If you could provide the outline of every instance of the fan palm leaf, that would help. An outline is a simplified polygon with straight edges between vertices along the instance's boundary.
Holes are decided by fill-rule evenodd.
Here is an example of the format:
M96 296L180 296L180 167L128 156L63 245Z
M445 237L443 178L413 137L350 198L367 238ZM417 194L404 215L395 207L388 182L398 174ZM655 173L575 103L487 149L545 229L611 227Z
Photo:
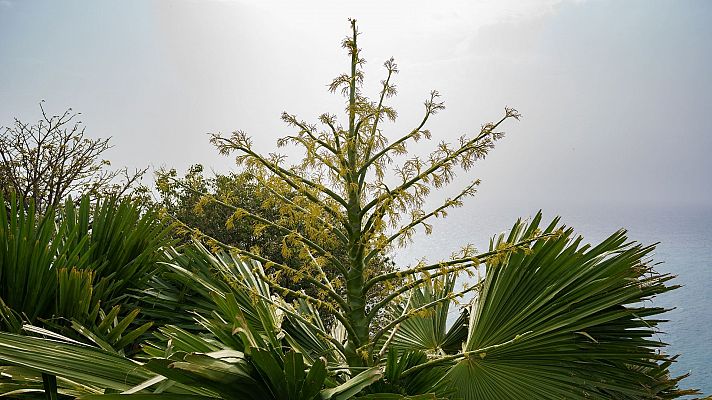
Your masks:
M515 249L488 263L482 289L472 306L468 335L461 358L446 375L459 396L465 399L500 399L523 398L552 399L610 399L673 398L685 392L675 390L667 370L671 359L659 351L664 345L657 337L658 315L667 310L648 304L649 299L676 287L665 285L673 276L655 273L650 264L650 256L655 247L629 242L624 231L618 231L596 246L584 245L581 237L575 237L571 228L559 227L557 218L543 231L556 236L536 241L530 246ZM507 238L502 236L491 242L491 248L506 248L507 243L519 242L538 233L541 213L528 224L518 221Z

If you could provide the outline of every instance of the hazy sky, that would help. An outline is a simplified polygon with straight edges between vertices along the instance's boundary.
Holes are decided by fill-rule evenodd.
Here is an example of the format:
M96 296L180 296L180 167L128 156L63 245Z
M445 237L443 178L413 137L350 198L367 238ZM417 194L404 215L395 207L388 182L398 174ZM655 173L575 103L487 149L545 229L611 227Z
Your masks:
M712 128L712 1L404 1L400 2L184 1L46 1L0 0L0 125L9 123L13 115L30 121L39 118L38 102L45 98L48 111L58 113L70 106L81 113L91 136L113 136L114 147L109 155L115 165L185 168L195 162L225 172L233 162L218 155L208 142L206 133L242 129L252 134L259 149L272 152L276 138L289 133L278 117L285 110L307 119L343 109L342 98L327 93L326 84L349 66L339 41L348 33L348 17L358 18L367 66L367 89L374 89L383 76L382 62L393 55L402 72L396 77L400 95L392 101L400 113L399 121L385 130L393 137L410 129L421 117L423 101L432 88L441 91L447 107L430 125L435 140L451 140L501 116L504 106L515 106L525 118L506 126L507 136L481 165L464 178L482 177L481 201L514 203L537 207L577 204L647 204L712 205Z

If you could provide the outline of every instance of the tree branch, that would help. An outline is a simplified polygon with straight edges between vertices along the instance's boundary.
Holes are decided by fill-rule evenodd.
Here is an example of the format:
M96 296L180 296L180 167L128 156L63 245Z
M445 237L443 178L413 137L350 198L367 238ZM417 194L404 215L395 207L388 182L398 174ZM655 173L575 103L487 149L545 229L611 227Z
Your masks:
M300 128L302 132L309 136L312 140L318 144L331 152L338 157L340 156L340 153L333 147L331 145L315 136L310 128L303 123L298 121L296 117L285 112L282 115L282 119L289 124L291 124Z
M289 317L293 317L297 319L301 322L307 325L313 329L322 337L327 340L334 345L339 352L345 357L345 350L343 346L340 342L307 319L302 316L297 312L293 309L288 308L281 304L268 297L263 295L255 290L250 292L285 312Z
M226 244L211 236L198 230L191 228L174 216L170 215L175 221L189 231L206 238L212 242L217 244L224 248L246 257L262 263L264 268L274 267L284 271L289 274L293 274L303 280L313 285L327 294L344 310L348 310L348 306L341 296L330 288L309 275L305 275L300 271L284 264L278 263L254 253Z
M254 178L265 188L276 197L282 201L292 206L297 210L306 214L310 214L308 211L272 188L270 185L261 178L255 174L249 174ZM317 216L316 219L323 225L333 233L344 243L348 243L348 239L343 232L330 223L326 221L322 218Z
M434 273L412 281L400 287L374 305L372 307L368 314L367 319L372 320L377 315L378 311L389 304L389 303L402 294L419 286L429 281L434 278L445 275L462 271L468 268L480 265L479 263L470 263L466 264L461 264L453 267L440 269L440 270Z
M409 233L416 226L422 223L432 217L438 215L448 208L461 205L460 199L466 196L470 196L474 194L475 188L481 181L476 180L461 191L458 195L451 199L447 199L443 204L432 211L417 218L412 220L410 223L402 227L388 238L387 238L375 248L369 252L365 259L366 263L379 252L391 243L400 237Z
M495 129L503 122L508 119L513 117L517 117L516 111L512 112L508 110L505 116L496 123L486 125L476 137L464 143L461 147L439 160L435 160L429 168L410 179L405 181L400 185L389 192L379 195L362 208L362 213L365 215L370 209L378 204L382 204L386 197L391 197L395 198L405 192L413 185L423 180L446 165L457 159L461 155L477 149L478 142L493 134Z
M335 318L341 322L350 334L354 334L354 330L350 323L343 314L333 307L333 304L312 297L301 291L298 292L280 285L269 279L262 271L257 271L257 272L261 279L274 289L282 292L282 297L286 297L286 295L302 299L313 304L318 307L322 307L331 311Z
M377 132L377 127L380 120L383 104L383 102L387 95L387 93L396 94L392 91L396 90L390 86L390 80L393 74L398 72L397 68L392 58L384 64L386 66L388 73L386 79L381 83L383 83L379 98L379 101L374 114L374 122L371 128L370 137L364 156L364 160L369 160L375 140ZM359 184L362 185L366 174L358 174L361 175ZM392 90L388 89L392 88Z
M304 147L307 152L307 157L311 156L310 155L323 164L338 176L342 176L341 170L335 166L327 159L318 153L318 149L314 149L310 147L308 143L304 138L296 136L288 136L282 139L285 140L290 140L299 143Z
M475 256L459 258L423 266L418 266L405 270L387 273L376 276L367 281L364 285L365 290L371 289L377 283L393 279L401 279L418 273L431 271L441 268L445 268L467 263L474 265L480 265L488 259L494 256L510 252L539 240L546 239L556 236L556 232L549 234L543 234L511 244L506 245L506 247L479 254Z
M239 150L248 155L265 167L282 178L288 184L300 193L306 196L315 203L322 204L322 208L336 218L341 220L341 215L336 211L329 207L325 206L323 201L314 196L297 183L298 182L302 184L325 194L341 205L346 208L348 203L340 196L322 185L317 184L265 159L261 156L253 151L248 147L238 143L230 139L215 135L213 135L212 140L214 144L218 145L223 153L227 153L227 147Z
M299 241L312 248L322 255L326 257L341 271L345 274L346 270L339 260L334 257L331 253L325 250L320 246L302 235L298 232L278 224L268 219L264 218L245 209L239 208L216 198L215 196L201 192L173 178L169 178L182 187L197 194L201 195L208 199L233 211L243 213L243 216L245 216L268 225L278 230L283 233L296 236Z

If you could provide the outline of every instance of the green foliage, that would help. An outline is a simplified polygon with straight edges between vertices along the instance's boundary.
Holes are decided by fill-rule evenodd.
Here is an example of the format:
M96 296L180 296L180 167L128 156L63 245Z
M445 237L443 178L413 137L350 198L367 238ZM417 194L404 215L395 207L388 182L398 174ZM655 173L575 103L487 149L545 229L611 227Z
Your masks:
M407 350L409 341L391 347L383 361L363 373L348 376L344 353L334 329L326 333L315 310L287 303L263 283L261 267L224 252L213 255L200 245L192 253L174 254L166 264L205 297L199 302L204 307L195 318L209 335L188 332L170 325L155 333L157 340L144 345L143 368L131 363L131 373L118 382L110 379L112 369L96 368L97 362L122 368L115 352L67 343L60 344L0 333L0 360L59 376L59 392L75 393L78 389L64 383L100 371L101 385L91 390L114 389L145 395L171 397L184 390L196 395L227 398L297 398L294 393L312 393L319 385L321 398L346 398L360 392L367 398L401 399L470 398L509 398L513 395L535 398L675 398L691 392L676 389L679 378L670 378L667 369L673 359L656 352L663 344L654 339L659 314L666 310L644 306L644 300L673 288L665 285L671 276L655 274L646 262L652 248L629 243L621 231L597 246L583 246L571 229L560 230L555 221L543 231L555 235L530 242L489 263L479 296L471 305L469 327L465 318L459 318L448 332L467 331L466 337L454 335L461 351L436 354L430 345L426 350ZM414 295L407 308L414 310L453 293L447 281L432 280ZM447 314L447 307L438 307L428 322L422 314L400 328L411 333L423 330L421 343L431 343L429 332L443 332L437 322ZM518 221L509 237L493 241L492 249L536 234L539 216L528 225ZM202 261L212 269L190 268ZM129 389L126 384L128 376L137 376ZM314 338L333 343L325 347ZM323 378L322 367L329 373Z
M428 120L445 107L434 90L425 102L425 114L415 128L391 142L383 132L384 120L395 120L397 113L386 103L396 92L393 79L398 70L392 59L384 64L387 75L374 102L362 94L363 76L356 24L352 21L352 34L342 42L351 60L351 70L335 79L329 87L332 92L341 92L346 98L346 122L342 126L335 115L323 114L319 117L322 129L285 112L281 119L297 132L278 140L278 146L294 145L303 151L303 159L295 164L287 165L283 156L276 154L262 155L256 152L248 135L238 130L228 137L214 134L212 140L222 154L237 153L236 160L242 170L268 191L277 212L269 215L221 202L235 211L227 220L253 221L257 226L256 232L271 229L282 234L283 254L296 254L300 262L296 266L280 262L247 248L233 249L241 255L263 263L275 272L262 278L276 291L290 294L291 288L285 284L284 277L312 289L297 297L315 306L329 309L347 332L346 357L351 368L360 368L378 363L382 353L373 350L387 330L414 316L412 312L393 321L384 320L385 311L406 301L410 290L416 290L432 277L457 274L477 266L495 253L478 258L467 245L454 259L429 265L419 265L402 271L374 270L371 263L387 256L394 248L407 244L418 226L431 233L430 219L444 217L450 208L461 206L464 198L474 194L479 181L475 180L456 195L430 211L424 210L425 200L432 190L442 188L453 180L457 168L467 170L486 155L503 135L498 129L506 120L519 118L517 111L508 107L499 122L485 124L471 136L462 136L457 144L439 143L427 158L407 157L409 145L422 139L431 139L431 132L424 127ZM454 293L446 298L417 310L425 312L463 294ZM387 176L386 171L392 164L395 168L395 176Z
M245 249L257 248L263 254L282 263L280 236L272 231L263 231L258 235L254 235L255 224L247 221L237 224L226 224L234 211L220 203L233 204L244 209L272 216L276 213L266 202L270 193L262 188L247 174L216 174L212 177L206 177L202 165L197 164L190 167L183 177L178 177L176 170L159 172L156 185L160 198L160 204L169 215L186 226L199 231L223 243ZM186 232L190 237L190 229Z
M463 357L447 374L463 399L526 397L548 399L675 398L692 392L676 389L679 378L669 379L667 368L672 359L659 351L665 345L657 338L659 315L667 310L648 304L652 298L677 287L665 285L673 276L655 273L649 256L655 247L631 243L621 230L595 246L583 244L582 238L574 236L573 229L558 226L558 218L544 229L544 233L557 234L546 240L537 240L530 246L510 253L487 264L485 281L473 305L467 339L463 346ZM492 241L491 249L536 236L541 217L540 213L528 224L517 222L507 237L502 236Z
M339 366L343 358L340 342L331 337L317 310L302 302L289 303L278 293L273 292L262 278L266 271L257 263L243 260L235 253L219 252L212 254L199 243L193 248L181 253L171 252L165 266L174 272L173 278L191 287L191 292L200 296L190 304L186 304L183 309L193 311L197 314L196 321L203 329L208 331L224 345L232 349L248 352L250 348L269 348L281 353L285 341L293 348L299 350L310 364L323 357Z
M342 126L336 116L323 113L319 118L323 129L284 112L282 119L297 132L278 141L279 146L294 145L304 151L302 161L289 165L280 154L261 155L253 149L249 136L240 130L227 137L216 134L211 139L222 154L236 153L237 164L270 195L270 212L248 210L225 199L210 199L234 211L225 224L248 221L255 224L254 235L270 229L283 235L283 254L297 254L300 263L291 265L272 259L250 248L233 248L231 252L264 263L274 274L259 273L260 280L283 298L296 298L312 307L329 309L343 330L343 356L352 376L362 368L380 365L389 348L415 358L413 351L420 350L428 358L402 372L398 379L412 379L434 366L449 369L429 386L437 395L439 383L449 380L456 384L444 384L467 398L506 396L508 385L496 392L499 383L508 381L497 366L473 378L472 361L530 342L526 338L550 332L533 333L515 318L532 307L510 293L514 289L524 299L554 290L556 294L570 286L577 267L591 267L593 260L579 266L575 250L567 250L562 257L568 268L560 277L554 267L537 265L535 270L554 280L539 287L502 289L493 302L513 315L507 318L502 310L493 309L482 312L472 306L447 330L447 313L452 301L473 291L478 308L492 295L488 283L497 277L496 271L515 271L512 280L519 283L517 262L522 255L538 254L539 247L566 246L566 233L554 229L556 222L544 232L517 224L508 240L499 240L488 252L478 253L467 244L453 258L430 264L421 263L407 269L369 274L370 261L408 243L417 227L431 234L430 219L444 217L450 208L461 206L464 198L473 195L480 180L476 180L432 211L423 209L428 194L453 182L458 168L466 171L487 155L504 133L497 129L506 121L520 118L517 111L507 107L503 117L453 144L439 143L428 157L408 157L408 144L432 137L424 124L444 107L436 91L425 101L425 116L415 128L390 142L383 132L383 121L396 119L396 113L386 102L396 91L391 79L399 71L392 59L384 64L387 74L375 102L362 94L363 74L356 25L352 20L352 34L342 42L351 59L351 71L336 78L329 88L346 96L346 122ZM611 357L583 357L570 342L562 342L561 347L573 361L556 370L554 357L544 360L535 352L529 362L543 362L541 375L521 383L534 385L532 392L543 398L571 395L650 395L650 386L665 387L675 397L676 380L665 377L669 359L653 353L661 344L653 340L625 342L627 330L595 319L591 326L579 331L577 325L554 325L564 338L589 339L591 327L623 330L614 337L623 341L610 349L596 339L597 350ZM630 309L632 304L665 291L667 277L644 277L638 258L620 259L619 271L601 268L593 275L610 273L609 281L635 288L654 282L657 289L620 298L589 284L587 295L604 297L606 302L587 305ZM526 315L543 325L550 316L572 321L589 317L584 307L575 309L560 307ZM583 365L602 369L592 382L578 380L564 370ZM649 330L638 333L650 338L656 322L642 320L663 310L644 308L632 311ZM482 314L512 329L500 337L483 326ZM627 250L615 241L602 243L597 249L612 256ZM465 271L478 281L462 290L455 290L456 279ZM294 291L284 283L283 276L314 290L309 292ZM375 302L370 302L376 289L387 293ZM536 368L525 369L520 376L535 376ZM387 176L388 166L395 166L396 176ZM628 344L638 345L638 350L622 351ZM552 393L543 391L546 385L552 386ZM480 333L487 341L477 342ZM397 382L389 382L394 387L403 387ZM613 357L612 350L623 352Z
M393 318L386 330L390 330L389 337L383 344L378 343L381 348L380 355L385 354L388 349L395 349L404 351L421 350L426 351L431 354L441 354L457 352L461 350L461 344L466 332L466 320L468 313L464 309L460 318L447 330L447 321L452 304L450 300L455 300L452 296L456 291L455 280L453 276L445 276L433 279L432 283L418 287L411 291L409 298L404 306L396 305L390 311Z
M0 295L3 305L3 319L6 323L16 315L7 311L13 310L33 322L39 315L51 316L54 303L57 279L55 270L78 264L84 261L69 247L64 247L61 240L53 240L55 235L66 236L73 235L64 224L55 227L53 210L42 216L35 216L34 207L30 205L29 211L25 212L21 203L12 198L7 203L0 193L0 203L2 203L4 212L0 212Z
M22 203L13 197L6 201L0 193L0 202L6 212L0 213L0 312L5 330L18 332L23 322L33 324L42 321L50 325L63 324L61 318L92 326L100 320L104 309L130 305L129 294L131 290L143 289L147 281L157 269L157 262L163 257L162 248L170 244L169 230L158 220L154 211L141 212L138 205L128 200L107 199L91 205L87 195L77 203L68 200L62 208L49 210L43 214L37 214L31 202L27 210Z
M135 201L112 198L101 200L94 204L90 203L89 198L85 196L77 207L71 202L67 202L61 217L63 222L77 232L76 236L64 239L65 245L87 256L87 263L82 268L92 269L94 275L93 302L100 302L105 306L112 306L119 303L123 297L132 289L145 287L147 281L157 270L156 262L162 259L162 250L173 242L168 227L159 221L156 210L144 209Z
M33 332L52 336L54 340L24 337L0 333L0 360L60 377L59 393L79 393L81 397L94 397L106 390L146 396L150 393L165 398L185 395L243 399L347 399L380 379L383 373L376 366L352 377L328 373L326 360L315 356L320 350L301 346L305 353L284 350L283 339L291 334L290 328L282 331L282 321L273 305L277 298L259 278L259 265L247 263L226 253L214 256L198 244L196 256L200 256L219 270L204 280L171 261L168 265L187 278L208 296L215 313L197 318L213 337L190 333L177 327L167 326L154 333L157 340L146 344L142 362L131 361L96 340L101 349L80 345L68 338L37 329ZM61 382L79 380L86 385L79 390ZM176 260L186 260L182 255L175 253ZM300 338L292 338L287 341L299 342ZM308 324L306 315L300 319ZM309 323L308 328L313 330L315 325ZM284 310L290 306L282 302Z
M15 365L29 368L65 378L82 384L88 392L100 393L107 389L123 391L141 383L154 375L142 368L136 363L112 352L108 352L83 345L71 344L67 341L58 341L4 333L0 333L1 360Z
M264 263L268 275L275 277L280 285L295 291L303 290L313 298L323 295L312 286L301 281L298 274L291 274L270 264L274 263L284 265L295 271L307 273L311 268L315 274L325 273L331 276L338 276L333 266L324 262L323 257L313 255L306 252L293 250L294 233L315 242L319 241L322 248L343 263L347 262L347 251L343 243L337 240L323 241L323 233L315 234L305 222L304 214L284 206L276 196L274 188L263 185L255 176L248 172L221 174L206 177L202 165L197 164L190 167L184 177L179 177L175 170L159 172L156 185L161 199L160 204L168 215L177 222L176 230L187 244L193 237L206 238L208 242L218 247L229 247L248 250ZM380 255L369 262L367 275L371 277L381 273L395 271L395 265L387 255ZM386 294L384 286L379 286L372 294L368 302L372 304L382 299ZM241 218L240 215L259 215L261 219L277 222L281 228L250 218ZM291 201L298 201L299 193L293 190L280 194ZM343 292L344 282L336 281L335 285L337 291ZM327 319L327 325L331 323L328 309L320 308ZM186 289L182 287L174 289L174 295L184 297L179 293Z

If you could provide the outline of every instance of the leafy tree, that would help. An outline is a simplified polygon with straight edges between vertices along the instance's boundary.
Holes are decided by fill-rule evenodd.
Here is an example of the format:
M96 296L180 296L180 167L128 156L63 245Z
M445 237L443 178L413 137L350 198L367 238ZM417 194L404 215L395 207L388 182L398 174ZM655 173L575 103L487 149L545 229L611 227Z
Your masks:
M35 210L41 213L61 204L70 195L78 197L85 193L93 196L110 194L120 196L126 194L146 170L138 170L131 174L126 168L111 171L106 169L111 163L102 157L103 153L110 148L109 139L93 139L85 136L85 127L77 119L79 114L69 109L60 115L50 115L45 112L44 105L40 103L41 117L34 125L15 118L12 126L0 127L0 181L3 193L8 197L12 192L27 206L32 200Z
M224 204L234 205L238 204L242 208L273 217L277 215L276 209L269 204L269 192L259 186L251 176L245 173L215 174L211 177L205 176L203 166L197 164L190 167L183 177L178 177L176 170L160 171L157 175L157 190L160 197L159 204L174 221L178 222L180 227L187 226L189 230L178 228L178 233L186 234L186 241L190 241L191 231L196 230L227 245L248 249L254 249L269 258L284 262L281 247L281 235L270 230L262 230L258 236L254 234L255 224L247 220L237 224L225 224L234 211Z
M197 232L222 244L237 248L247 249L263 258L294 269L301 269L304 263L312 263L311 259L304 259L303 255L290 250L289 238L283 230L248 219L236 220L232 217L236 208L242 209L271 220L279 220L281 226L286 226L304 236L310 234L299 214L288 215L279 211L282 205L280 200L275 198L272 190L263 186L248 172L225 174L215 174L211 177L205 177L202 165L192 165L183 177L179 178L175 170L163 171L158 172L157 187L160 197L160 205L177 223L177 232L190 236ZM369 267L369 275L395 271L395 264L386 256L380 255L371 260ZM293 291L305 290L310 295L317 296L322 294L307 284L282 276L279 283ZM329 248L330 252L345 261L346 248L342 243L334 241L335 248ZM367 302L374 303L383 299L388 294L380 284ZM298 196L297 191L288 191L282 195L291 200ZM324 266L325 272L332 274L337 273L329 264ZM267 273L279 272L279 268L268 268ZM322 309L326 316L328 315L328 309Z

